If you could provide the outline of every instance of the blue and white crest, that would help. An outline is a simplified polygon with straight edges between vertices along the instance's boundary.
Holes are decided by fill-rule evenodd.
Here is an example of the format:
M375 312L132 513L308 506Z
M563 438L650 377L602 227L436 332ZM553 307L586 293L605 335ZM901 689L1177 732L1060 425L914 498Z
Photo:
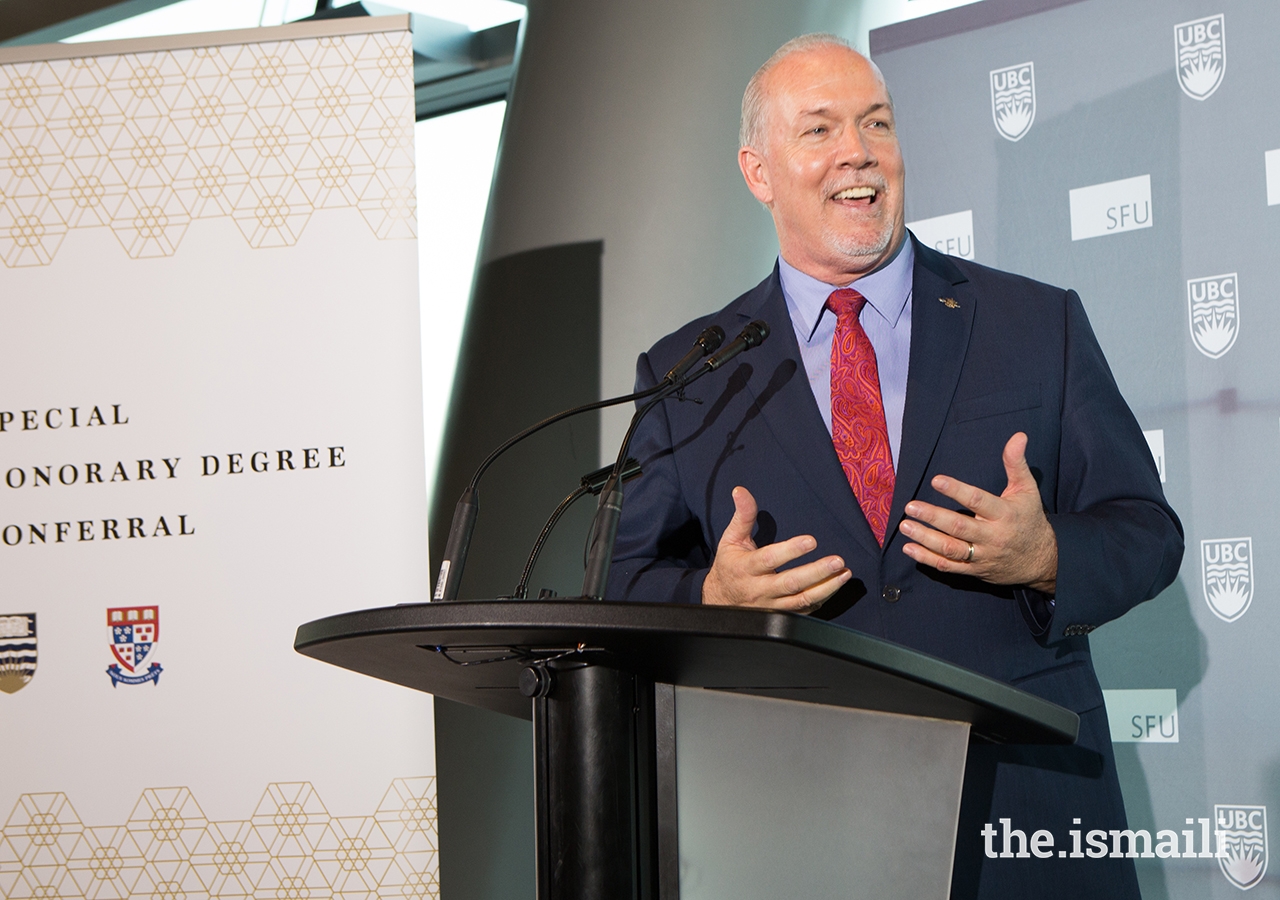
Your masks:
M1016 142L1028 133L1034 121L1036 106L1033 62L1028 62L990 71L990 80L993 118L998 132L1007 139Z
M1211 610L1224 622L1232 622L1240 618L1249 608L1253 595L1252 545L1250 536L1240 538L1201 540L1203 586L1206 600Z
M1184 93L1195 100L1204 100L1211 96L1221 84L1225 71L1225 19L1223 13L1175 25L1175 45L1178 81Z
M35 613L0 615L0 692L12 694L24 687L31 681L37 667L37 638Z
M1225 355L1234 344L1239 332L1239 311L1238 278L1236 272L1222 275L1187 280L1187 285L1191 335L1196 348L1211 359L1218 359Z
M1268 859L1266 806L1214 805L1214 820L1218 851L1217 856L1222 873L1232 885L1242 890L1247 890L1260 883L1266 872Z
M159 663L152 661L145 673L139 673L142 664L152 653L159 638L159 623L158 606L110 608L106 612L111 651L117 663L109 666L106 673L111 677L113 688L121 683L132 685L148 682L158 685L158 678L163 670Z

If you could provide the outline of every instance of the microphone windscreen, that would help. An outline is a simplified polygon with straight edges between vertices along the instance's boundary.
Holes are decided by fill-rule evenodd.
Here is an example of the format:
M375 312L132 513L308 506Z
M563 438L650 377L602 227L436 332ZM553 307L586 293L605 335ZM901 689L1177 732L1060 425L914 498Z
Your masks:
M698 340L707 355L714 353L722 344L725 338L725 333L723 329L717 325L712 325L705 330L700 336Z

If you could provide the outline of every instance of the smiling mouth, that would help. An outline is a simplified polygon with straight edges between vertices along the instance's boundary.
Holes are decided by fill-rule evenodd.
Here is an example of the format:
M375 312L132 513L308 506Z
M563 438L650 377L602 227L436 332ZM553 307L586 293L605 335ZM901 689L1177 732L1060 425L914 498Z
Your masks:
M874 204L879 195L878 189L870 186L861 186L844 189L832 195L831 199L844 205L848 205L868 207Z

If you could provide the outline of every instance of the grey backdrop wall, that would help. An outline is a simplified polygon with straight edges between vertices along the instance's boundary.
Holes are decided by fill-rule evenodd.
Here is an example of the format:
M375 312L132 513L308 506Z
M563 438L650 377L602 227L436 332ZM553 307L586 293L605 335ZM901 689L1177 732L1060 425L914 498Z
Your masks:
M1280 486L1271 464L1280 435L1275 377L1280 311L1268 296L1280 231L1280 208L1268 205L1266 152L1280 146L1280 65L1272 48L1280 28L1280 5L1218 0L1145 0L1019 3L990 1L872 33L872 51L893 90L907 165L909 222L970 210L976 260L1078 290L1124 394L1162 456L1166 493L1187 528L1187 551L1180 579L1159 597L1090 636L1107 701L1131 828L1183 830L1203 818L1228 821L1234 850L1265 863L1266 828L1234 829L1235 813L1280 810L1280 729L1274 717L1280 677L1273 662L1280 618L1271 599L1280 532L1273 515ZM1247 861L1224 867L1215 859L1138 859L1145 898L1229 897L1253 881L1253 896L1280 897L1275 871L1258 880ZM1167 721L1165 738L1118 712L1126 702L1154 698L1133 691L1176 691L1176 727ZM1070 192L1096 185L1098 236L1082 238L1090 195ZM1020 109L1001 70L1027 64ZM1222 540L1230 541L1232 569L1222 569ZM1029 130L1017 135L1025 116L1028 101L1035 105ZM1214 306L1207 279L1223 291ZM1149 196L1134 181L1149 176Z

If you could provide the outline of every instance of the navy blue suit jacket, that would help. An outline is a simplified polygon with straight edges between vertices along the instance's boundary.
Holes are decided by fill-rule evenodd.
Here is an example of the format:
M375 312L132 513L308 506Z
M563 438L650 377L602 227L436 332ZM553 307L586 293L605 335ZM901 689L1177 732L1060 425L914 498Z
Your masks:
M765 319L772 331L767 342L690 387L685 401L668 400L644 421L631 448L644 473L628 487L607 596L611 599L697 602L719 537L733 514L732 487L745 485L759 502L757 545L811 533L819 546L803 562L833 553L842 556L854 577L814 615L931 654L1016 685L1092 718L1082 724L1080 745L1099 756L1094 801L1082 800L1079 785L1035 786L1101 818L1124 821L1101 697L1085 634L1166 588L1177 574L1183 551L1182 525L1164 499L1157 471L1138 423L1121 396L1076 294L938 253L917 243L913 281L912 336L902 438L886 544L879 547L846 480L807 381L777 273L721 310L664 338L638 360L637 386L651 385L692 345L695 335L714 322L732 337L751 319ZM999 495L1008 483L1000 454L1017 430L1029 435L1027 455L1058 543L1059 565L1054 609L1034 592L1001 587L920 567L901 551L906 539L896 529L911 498L959 509L931 488L931 477L944 473ZM1004 792L1025 795L1028 786L1012 784ZM1015 803L1022 822L1033 812ZM1068 826L1054 818L1055 835Z

